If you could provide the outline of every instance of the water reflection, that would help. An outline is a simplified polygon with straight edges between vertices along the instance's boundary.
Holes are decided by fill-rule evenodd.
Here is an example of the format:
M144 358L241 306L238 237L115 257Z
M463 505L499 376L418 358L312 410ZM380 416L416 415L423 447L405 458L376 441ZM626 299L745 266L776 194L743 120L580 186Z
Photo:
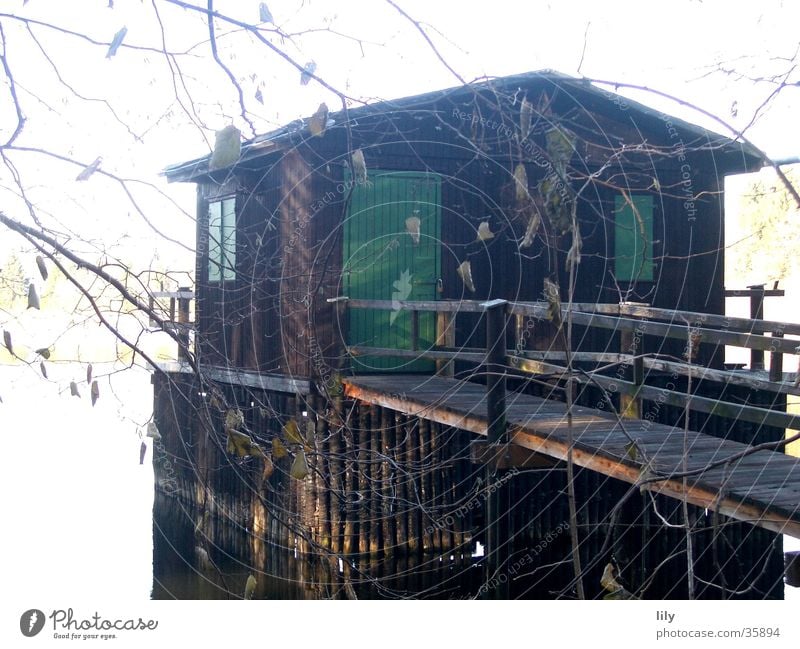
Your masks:
M152 598L157 599L240 599L243 595L248 575L252 573L258 577L254 599L301 599L462 598L475 596L481 584L481 568L472 556L465 554L416 558L404 557L390 559L378 557L348 564L333 556L307 558L287 548L275 548L260 542L246 530L212 521L206 526L208 533L203 542L208 549L208 563L197 547L197 516L175 499L157 495L154 510L153 533L154 549Z

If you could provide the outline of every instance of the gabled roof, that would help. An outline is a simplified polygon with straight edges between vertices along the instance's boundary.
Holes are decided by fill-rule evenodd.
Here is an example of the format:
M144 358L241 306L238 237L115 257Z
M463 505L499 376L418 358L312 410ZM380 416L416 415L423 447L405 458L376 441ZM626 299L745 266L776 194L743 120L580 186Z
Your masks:
M382 101L329 114L329 128L340 126L347 120L354 121L386 113L419 110L445 99L459 100L481 90L499 91L510 94L540 84L544 90L558 90L567 92L583 104L591 104L595 110L609 114L619 113L619 105L624 104L626 113L633 115L638 123L652 123L653 127L664 121L664 113L628 98L601 88L584 78L578 78L550 70L541 70L511 76L487 79L474 83L393 100ZM672 126L686 136L707 143L738 162L729 171L750 171L760 168L763 157L755 148L678 118L669 117ZM297 139L309 136L307 119L298 119L272 131L257 136L243 143L238 164L275 153L295 144ZM209 175L209 155L169 166L162 173L170 182L197 181Z

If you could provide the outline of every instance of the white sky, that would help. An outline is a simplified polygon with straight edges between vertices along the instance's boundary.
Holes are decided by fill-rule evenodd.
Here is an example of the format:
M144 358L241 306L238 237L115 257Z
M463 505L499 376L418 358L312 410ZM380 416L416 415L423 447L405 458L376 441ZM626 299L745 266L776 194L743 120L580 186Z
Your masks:
M423 23L441 53L465 80L549 68L572 74L592 77L646 85L684 98L743 126L774 87L710 73L719 62L749 75L785 72L798 45L799 3L703 1L520 2L497 0L492 2L399 0L400 6ZM191 124L175 99L173 76L162 55L121 49L115 57L106 60L104 50L37 26L33 30L66 81L84 96L108 99L139 141L98 102L81 101L59 83L50 66L19 23L4 17L9 63L15 75L28 123L19 144L44 146L87 163L102 155L104 169L166 187L156 174L166 165L207 153L214 131L233 121L247 134L230 81L210 58L203 16L159 1L158 5L169 49L189 52L179 62L192 103L178 82L182 103L193 108L208 128L204 132ZM272 0L268 4L278 26L293 37L282 44L299 63L314 59L320 76L356 98L393 98L458 84L453 75L441 64L413 26L383 1ZM14 154L32 199L66 230L146 266L159 253L190 269L191 255L159 240L114 183L97 175L84 184L73 181L80 168L38 159L31 154ZM323 98L334 109L337 102L315 82L301 87L297 71L243 33L218 23L219 50L244 89L245 99L260 132L313 112ZM55 23L107 42L124 25L129 30L124 43L160 48L161 39L151 2L117 0L109 10L105 1L1 0L0 10ZM787 88L748 135L775 158L800 154L800 130L795 127L798 87ZM194 189L174 186L165 189L180 202L185 214L143 186L132 188L152 223L170 235L193 246ZM217 0L217 10L247 22L259 19L257 0ZM627 93L642 101L701 124L704 118L648 94ZM0 86L0 140L14 123L6 88ZM0 192L0 203L7 212L24 218L24 212L7 192ZM13 243L5 232L0 235L0 252ZM265 99L262 106L253 97L259 86ZM8 185L7 173L1 172L0 181ZM739 116L730 115L735 101Z

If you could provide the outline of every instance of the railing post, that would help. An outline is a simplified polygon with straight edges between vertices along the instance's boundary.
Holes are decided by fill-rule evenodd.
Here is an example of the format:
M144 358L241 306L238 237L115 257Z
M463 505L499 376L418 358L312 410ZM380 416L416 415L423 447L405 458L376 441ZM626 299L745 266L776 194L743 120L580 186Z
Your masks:
M505 368L506 364L506 333L507 323L506 308L507 302L503 300L493 300L483 304L486 311L486 345L487 353L486 357L487 375L487 408L488 426L487 435L489 443L506 443L506 414L505 410L506 390Z
M506 411L506 380L505 376L506 354L507 302L503 300L493 300L483 304L486 315L487 424L487 436L490 449L494 446L497 453L504 453L508 441ZM486 538L486 582L495 586L487 590L487 596L492 599L509 599L508 581L509 577L505 572L511 541L508 533L509 509L509 487L501 477L501 471L496 469L496 462L487 464L485 472L485 487L488 491L486 514L487 533Z
M750 290L750 319L763 320L763 308L765 293L764 284L747 286ZM750 370L764 370L764 354L763 350L751 349Z
M437 346L449 348L455 347L455 314L450 312L440 311L436 313L437 319L437 335L436 342ZM454 363L450 360L436 360L436 373L440 376L452 377L454 374Z
M637 387L637 393L630 395L623 393L620 396L620 411L623 418L640 419L642 416L642 401L638 393L638 387L642 385L644 381L644 364L641 355L641 336L637 336L637 331L622 330L620 333L620 354L629 354L633 356L632 367L632 378L633 382Z
M183 296L191 291L191 287L178 287L180 297L178 299L178 336L180 343L178 350L178 361L184 361L188 360L189 333L190 313L190 298ZM175 303L171 299L171 309Z
M783 354L775 351L770 351L769 380L773 382L781 382L783 379ZM772 332L772 338L783 338L784 334L783 331L777 330Z

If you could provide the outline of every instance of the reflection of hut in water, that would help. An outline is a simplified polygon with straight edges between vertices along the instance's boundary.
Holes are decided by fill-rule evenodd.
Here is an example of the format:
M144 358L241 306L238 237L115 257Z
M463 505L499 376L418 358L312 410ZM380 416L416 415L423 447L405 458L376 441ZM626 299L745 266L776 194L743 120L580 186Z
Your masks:
M163 439L157 474L174 473L167 490L199 520L225 521L248 538L246 555L255 570L314 587L321 597L341 592L334 584L342 582L369 596L458 596L486 591L528 597L574 596L563 458L531 454L487 473L485 452L472 443L475 433L487 433L483 397L458 404L458 378L484 382L487 341L484 299L530 302L531 313L544 294L545 278L569 285L566 261L579 233L581 258L575 278L574 302L599 307L592 319L576 321L571 351L588 372L634 351L681 359L687 339L629 333L593 326L622 301L646 301L655 309L722 314L723 175L754 169L759 159L745 146L576 80L553 73L534 73L325 115L320 138L302 121L244 143L240 159L231 168L210 169L208 157L168 168L167 178L198 184L194 360L155 374L155 414ZM632 470L623 456L605 470L588 464L575 475L581 552L589 596L600 596L603 565L612 559L644 597L685 597L684 532L661 523L682 524L681 501L645 492L613 508L630 491L617 469ZM750 587L744 597L781 596L780 542L772 532L727 518L705 505L691 508L697 563L699 597L717 597ZM565 397L552 363L564 357L564 339L554 324L518 313L506 337L516 355L545 364L534 382L507 366L509 416L535 403L530 419L543 414ZM691 412L690 429L751 444L780 438L781 426L733 423L708 412ZM692 383L699 395L747 400L780 409L784 397L704 380ZM487 526L499 535L503 558L492 576L474 569L476 544L487 545ZM653 435L679 422L684 408L652 398L647 424ZM648 367L649 387L686 392L687 377ZM722 345L700 337L694 363L720 369ZM586 407L604 403L596 385L583 385L576 398ZM621 383L637 376L629 360L610 371ZM563 202L575 207L575 223L558 224ZM427 392L438 390L427 410L413 405ZM495 496L507 505L500 513L486 511ZM370 393L365 379L384 381ZM194 540L206 534L195 520ZM406 311L406 301L429 306Z

